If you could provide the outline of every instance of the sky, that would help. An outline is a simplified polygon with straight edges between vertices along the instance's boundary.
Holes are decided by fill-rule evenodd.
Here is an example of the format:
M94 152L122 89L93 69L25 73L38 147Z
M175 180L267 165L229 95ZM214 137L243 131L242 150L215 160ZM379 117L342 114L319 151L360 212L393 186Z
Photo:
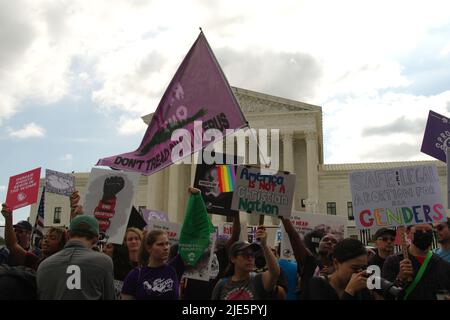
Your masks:
M64 172L89 172L99 158L136 150L146 129L140 117L154 111L174 73L202 28L230 84L239 87L321 106L323 111L324 153L325 163L343 163L428 160L433 158L419 152L429 109L449 117L450 110L450 1L367 1L361 0L263 1L229 1L89 0L36 1L32 0L0 0L0 148L3 157L0 172L0 198L5 200L9 177L39 167L43 167L42 178L46 168ZM15 211L15 221L28 217L29 207Z

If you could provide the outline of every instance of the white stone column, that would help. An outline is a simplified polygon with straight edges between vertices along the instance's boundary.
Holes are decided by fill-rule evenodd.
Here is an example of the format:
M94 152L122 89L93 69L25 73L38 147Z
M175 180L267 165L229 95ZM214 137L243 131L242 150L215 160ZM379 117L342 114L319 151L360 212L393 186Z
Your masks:
M293 142L293 138L294 132L292 131L284 131L283 133L282 131L283 149L283 168L285 171L294 172L294 163Z
M159 211L164 211L164 200L163 202L164 196L162 195L164 192L164 174L163 170L148 176L148 183L147 190L148 194L147 201L147 208Z
M169 220L173 222L181 223L178 218L180 214L180 204L182 196L180 193L180 188L181 170L182 166L180 165L172 164L169 168L169 181L168 192L166 196Z
M310 207L306 210L316 213L318 209L318 198L319 192L318 185L319 187L318 178L318 163L319 165L318 156L318 137L316 131L309 131L305 132L305 136L307 153L307 175L308 197L308 202Z

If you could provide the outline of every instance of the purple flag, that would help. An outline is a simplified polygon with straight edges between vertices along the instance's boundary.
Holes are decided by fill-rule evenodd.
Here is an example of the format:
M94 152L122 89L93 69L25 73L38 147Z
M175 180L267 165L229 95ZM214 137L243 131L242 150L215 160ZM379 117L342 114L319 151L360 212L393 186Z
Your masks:
M421 151L422 152L446 163L446 150L450 145L450 119L444 116L430 110L426 127L422 144Z
M172 150L177 144L190 142L189 153L182 154L183 158L209 145L212 141L200 141L193 137L203 137L203 130L212 129L218 129L224 137L226 129L239 129L247 126L247 122L231 89L202 31L181 64L163 96L148 127L140 146L136 151L101 159L96 164L129 171L136 171L146 175L150 175L165 168L173 163L172 156ZM177 141L171 141L171 135L177 129L185 129L189 131L191 140L189 141L182 137Z

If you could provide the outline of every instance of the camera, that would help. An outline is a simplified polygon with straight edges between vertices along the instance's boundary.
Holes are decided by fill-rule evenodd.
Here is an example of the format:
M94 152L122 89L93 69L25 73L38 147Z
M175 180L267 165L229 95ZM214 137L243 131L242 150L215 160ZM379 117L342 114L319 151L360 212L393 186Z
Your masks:
M395 286L394 283L380 277L375 277L375 281L376 283L380 282L380 289L376 289L372 290L374 291L381 295L386 299L394 299L394 300L399 298L403 291L403 289L404 288Z

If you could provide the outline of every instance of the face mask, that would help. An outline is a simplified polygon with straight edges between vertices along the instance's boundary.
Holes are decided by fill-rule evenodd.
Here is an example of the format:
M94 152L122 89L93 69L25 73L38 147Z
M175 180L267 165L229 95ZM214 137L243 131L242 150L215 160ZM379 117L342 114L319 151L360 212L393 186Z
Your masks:
M433 238L433 234L431 230L429 230L425 232L420 231L416 231L414 234L413 244L421 250L425 250L432 244Z

